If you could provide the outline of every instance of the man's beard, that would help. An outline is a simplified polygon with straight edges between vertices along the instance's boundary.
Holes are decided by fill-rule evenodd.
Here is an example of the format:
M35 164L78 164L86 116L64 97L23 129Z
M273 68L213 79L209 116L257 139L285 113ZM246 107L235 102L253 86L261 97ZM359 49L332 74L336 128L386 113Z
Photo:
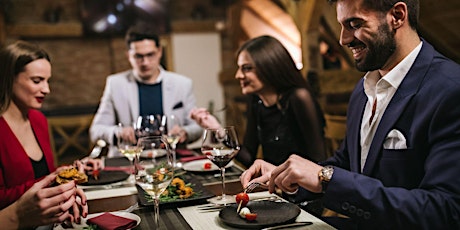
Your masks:
M368 51L364 59L360 60L355 60L356 68L360 71L366 72L375 70L380 69L383 67L390 57L396 51L395 31L390 30L388 23L384 23L379 26L375 39L369 41L367 47Z

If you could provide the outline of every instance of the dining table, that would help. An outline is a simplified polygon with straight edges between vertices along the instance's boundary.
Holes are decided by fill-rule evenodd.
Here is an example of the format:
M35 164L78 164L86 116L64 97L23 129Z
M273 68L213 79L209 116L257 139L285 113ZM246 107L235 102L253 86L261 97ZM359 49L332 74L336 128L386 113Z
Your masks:
M160 229L242 229L230 226L220 221L219 214L219 209L205 211L201 211L198 207L208 205L207 198L220 195L222 191L220 174L218 170L204 171L187 171L183 169L177 169L175 173L184 177L186 181L192 181L198 188L202 194L203 199L193 199L189 202L160 203ZM119 211L128 211L140 217L141 221L134 229L155 229L154 224L154 206L147 204L141 193L142 189L131 182L125 181L106 185L90 186L81 186L85 192L88 200L89 214ZM232 196L239 193L243 190L239 177L244 170L240 165L232 162L230 166L226 168L225 186L226 194ZM295 222L304 221L312 222L312 225L297 227L291 229L334 229L334 228L313 215L302 209ZM131 162L123 158L106 158L104 160L106 169L116 171L117 169L125 171ZM270 194L262 189L256 189L254 193L249 194L251 200L255 197L273 197L278 195ZM191 151L195 156L199 156L199 153ZM279 196L278 200L283 200ZM149 159L139 159L142 160L151 160Z

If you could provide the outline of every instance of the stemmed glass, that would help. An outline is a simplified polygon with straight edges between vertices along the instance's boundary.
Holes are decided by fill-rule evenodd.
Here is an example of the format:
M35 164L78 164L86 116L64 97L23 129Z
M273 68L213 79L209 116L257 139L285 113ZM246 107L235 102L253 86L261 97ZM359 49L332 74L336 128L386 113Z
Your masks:
M117 139L117 146L119 151L127 158L128 158L131 164L132 168L131 174L136 175L135 160L138 159L143 150L141 145L140 147L136 142L126 138L121 137L123 136L118 136Z
M174 177L174 169L172 153L171 152L166 141L163 136L150 136L139 138L138 145L147 151L166 151L166 158L153 159L147 163L143 162L142 167L138 169L136 180L137 184L143 188L154 200L154 222L157 229L159 228L159 201L160 196L168 186Z
M174 165L176 161L176 148L180 138L181 123L180 118L174 115L164 115L163 120L167 121L166 122L167 131L165 134L167 142L170 144L171 150L173 154L174 160Z
M135 122L134 123L134 128L136 137L141 137L155 135L162 135L164 131L165 123L161 115L147 115L143 116L139 116Z
M225 193L225 167L236 155L239 152L240 148L236 132L233 126L223 127L225 128L215 129L206 129L203 136L203 140L201 149L202 153L206 155L209 160L219 167L221 173L222 187L222 196L211 199L210 198L210 202L214 203L218 203L225 204L233 202L233 200L231 197L227 197Z

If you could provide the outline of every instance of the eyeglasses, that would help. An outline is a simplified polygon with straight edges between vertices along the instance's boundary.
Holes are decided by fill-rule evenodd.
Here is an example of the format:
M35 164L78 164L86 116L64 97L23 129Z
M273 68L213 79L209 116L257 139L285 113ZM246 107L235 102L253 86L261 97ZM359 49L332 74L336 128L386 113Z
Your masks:
M144 59L144 58L148 61L152 61L157 54L157 52L149 52L151 53L143 54L139 54L137 53L133 55L134 59L138 62L142 62Z

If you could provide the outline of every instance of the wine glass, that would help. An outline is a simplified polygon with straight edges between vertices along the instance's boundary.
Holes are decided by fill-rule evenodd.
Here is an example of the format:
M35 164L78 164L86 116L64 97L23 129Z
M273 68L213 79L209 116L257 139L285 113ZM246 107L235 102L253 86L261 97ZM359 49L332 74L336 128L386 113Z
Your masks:
M214 203L218 203L225 204L233 202L233 200L231 197L227 197L225 193L225 167L236 155L239 152L240 148L236 132L233 126L223 127L225 128L215 129L206 129L203 136L203 140L201 149L202 153L206 155L209 160L219 167L221 173L222 187L222 196L211 199L210 202Z
M165 136L167 141L170 145L174 160L174 166L176 166L176 148L178 143L180 139L181 123L180 118L174 115L166 115L162 117L164 118L162 119L166 121L166 125L167 131L166 129Z
M143 188L154 200L154 222L157 229L159 228L159 201L160 196L166 189L174 177L174 167L172 154L164 137L162 136L149 136L139 138L138 145L145 150L150 151L166 151L166 158L160 158L158 159L154 158L147 163L144 161L137 173L136 180L137 184Z
M139 158L140 155L143 150L141 146L139 146L134 140L134 143L131 139L125 138L121 137L123 136L118 135L117 140L117 146L119 151L127 158L128 158L131 164L132 168L131 174L136 175L135 160Z
M137 138L141 137L155 135L162 135L164 131L165 123L161 115L145 115L143 116L139 116L135 122L134 123L134 127L135 133Z

